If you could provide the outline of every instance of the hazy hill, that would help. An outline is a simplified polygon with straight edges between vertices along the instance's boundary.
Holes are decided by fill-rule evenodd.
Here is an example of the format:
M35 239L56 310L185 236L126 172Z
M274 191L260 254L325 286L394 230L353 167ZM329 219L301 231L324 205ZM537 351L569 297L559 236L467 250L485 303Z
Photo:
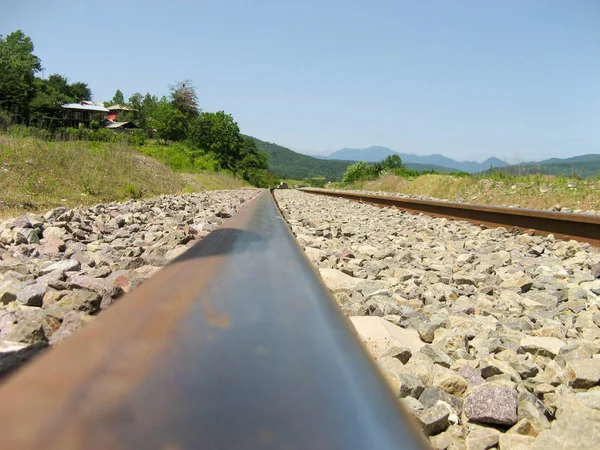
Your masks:
M553 158L537 162L528 162L515 165L511 165L501 168L500 170L507 173L519 175L532 174L557 175L569 176L574 175L584 178L596 177L600 177L600 154L587 154L563 159L559 158Z
M301 180L306 178L319 177L323 177L327 180L333 181L337 181L341 180L348 166L354 163L351 161L343 161L327 159L321 159L301 154L284 147L249 136L257 145L259 149L269 154L269 169L281 178L288 178Z
M332 153L327 157L343 160L347 160L375 162L383 159L389 155L398 154L407 166L412 163L440 166L459 171L474 173L489 169L491 167L504 167L509 164L497 158L490 158L482 163L474 161L457 161L439 154L435 154L422 156L412 154L397 152L386 147L377 146L373 146L365 149L345 148Z

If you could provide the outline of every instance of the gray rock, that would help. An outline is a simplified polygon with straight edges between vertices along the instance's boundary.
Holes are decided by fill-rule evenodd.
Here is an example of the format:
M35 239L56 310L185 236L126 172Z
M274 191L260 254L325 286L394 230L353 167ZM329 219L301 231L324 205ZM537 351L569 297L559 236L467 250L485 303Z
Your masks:
M438 349L431 345L425 345L419 350L424 354L430 358L434 363L442 366L448 368L452 365L453 361L451 357L441 350Z
M55 307L62 308L69 308L78 311L84 312L89 314L93 314L99 311L102 299L100 295L94 292L85 290L73 290L65 295L64 297L55 304Z
M40 241L38 234L36 230L32 228L23 228L19 227L13 229L13 233L18 233L22 236L23 236L27 244L38 244Z
M469 387L477 386L485 383L485 379L481 375L481 373L477 370L465 365L458 370L458 372L466 381Z
M0 343L0 379L1 379L10 374L41 353L48 347L47 342L38 342L30 345L14 343L4 341Z
M600 359L594 358L589 359L575 359L567 361L567 367L572 371L570 385L575 388L582 388L587 389L600 384Z
M449 425L448 419L449 415L448 409L442 405L438 405L428 408L422 411L417 410L414 413L415 418L418 425L426 436L430 436L438 434L446 429Z
M530 449L535 450L561 449L596 450L600 441L600 411L588 408L583 403L575 401L566 407L560 408L556 419L552 424L551 428L540 432Z
M44 295L48 289L47 286L38 283L24 287L17 293L16 300L21 303L28 306L42 306L42 303Z
M421 402L415 398L413 397L408 396L400 399L401 404L407 409L410 411L424 410L425 409Z
M539 337L527 336L520 341L520 346L523 351L537 355L553 358L559 353L562 347L566 345L564 341L554 337Z
M591 272L592 276L596 278L600 278L600 263L596 263L591 266Z
M403 373L397 373L397 396L401 398L409 396L413 397L418 399L424 390L425 388L424 384L417 378L411 375Z
M71 259L67 259L69 260L64 260L53 263L43 268L39 272L41 276L48 274L55 271L63 272L72 271L79 271L82 265L78 261Z
M472 428L465 441L466 447L467 450L484 450L491 449L497 446L500 438L500 431L488 427L478 426Z
M533 285L533 279L524 273L522 272L517 272L505 278L503 282L500 284L500 288L510 289L514 289L519 292L526 292L530 290Z
M515 434L501 434L499 437L499 450L529 450L535 441L535 437L531 436Z
M512 425L516 423L518 419L517 412L517 396L515 389L484 385L474 389L467 397L465 405L465 415L472 421L483 423L506 425Z
M541 407L536 403L540 401L535 398L521 398L518 403L518 421L527 420L537 433L545 429L550 427L550 423L544 412L546 412L545 408L542 403Z
M75 311L71 311L66 314L60 328L50 337L49 342L52 346L62 343L66 339L74 332L89 322L94 318L84 313Z
M449 404L458 414L462 414L463 406L463 400L445 392L440 389L433 387L426 387L423 391L419 397L419 401L427 408L437 405L439 401Z
M7 337L8 340L21 343L32 344L43 341L47 341L47 339L44 328L43 319L40 317L36 317L29 320L20 320L13 328L11 332Z
M413 354L418 351L423 345L416 331L401 328L379 317L372 317L368 316L362 317L349 317L359 337L369 350L372 355L377 358L393 347L405 347L410 349Z
M395 358L405 364L409 361L412 355L412 351L407 347L392 346L392 347L383 353L382 358L387 356Z

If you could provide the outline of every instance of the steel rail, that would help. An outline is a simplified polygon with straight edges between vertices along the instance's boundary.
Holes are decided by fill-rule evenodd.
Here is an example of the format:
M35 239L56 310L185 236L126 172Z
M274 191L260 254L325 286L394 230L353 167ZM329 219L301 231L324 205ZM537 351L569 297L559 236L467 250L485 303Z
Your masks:
M344 198L355 201L389 207L395 207L405 211L421 213L433 216L461 220L490 227L504 227L513 228L523 231L534 230L537 234L546 235L551 234L560 239L571 239L589 243L596 247L600 247L600 216L579 214L553 212L549 211L515 208L507 208L494 206L408 199L399 197L384 196L350 192L344 192L319 189L302 188L301 191L313 194Z
M268 191L264 191L231 219L110 308L97 319L59 347L50 350L0 385L0 448L9 449L414 449L426 447L339 309L293 237Z

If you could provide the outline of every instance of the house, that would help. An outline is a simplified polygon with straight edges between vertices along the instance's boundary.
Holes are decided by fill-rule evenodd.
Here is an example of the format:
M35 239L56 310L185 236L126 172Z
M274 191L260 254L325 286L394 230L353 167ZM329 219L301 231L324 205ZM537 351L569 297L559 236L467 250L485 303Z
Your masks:
M118 119L118 115L120 111L128 111L132 110L128 107L123 105L115 104L117 105L112 105L107 107L107 108L109 112L107 116L108 121L116 122Z
M61 105L63 109L63 118L64 126L78 128L82 125L86 127L90 127L91 121L94 120L101 122L105 119L109 110L103 106L100 106L96 104L90 104L91 102L83 102L79 103L72 103Z
M117 121L119 112L124 111L131 111L129 107L122 105L112 105L105 108L101 102L82 101L81 103L72 103L62 105L64 126L78 128L82 126L89 128L92 120L95 120L107 128L116 131L138 128L133 122L127 121Z

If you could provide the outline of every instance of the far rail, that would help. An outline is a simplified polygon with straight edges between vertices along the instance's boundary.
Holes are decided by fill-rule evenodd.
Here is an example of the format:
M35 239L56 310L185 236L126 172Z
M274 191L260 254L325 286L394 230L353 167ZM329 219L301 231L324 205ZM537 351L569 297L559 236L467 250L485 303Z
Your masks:
M511 208L483 205L409 199L398 197L384 196L350 192L345 192L317 189L304 188L300 191L314 194L338 197L381 206L394 207L410 212L416 212L438 217L462 220L491 227L506 227L510 229L515 228L521 231L533 230L538 234L546 235L551 234L560 239L571 239L582 242L587 242L596 247L600 247L600 216L515 208Z

